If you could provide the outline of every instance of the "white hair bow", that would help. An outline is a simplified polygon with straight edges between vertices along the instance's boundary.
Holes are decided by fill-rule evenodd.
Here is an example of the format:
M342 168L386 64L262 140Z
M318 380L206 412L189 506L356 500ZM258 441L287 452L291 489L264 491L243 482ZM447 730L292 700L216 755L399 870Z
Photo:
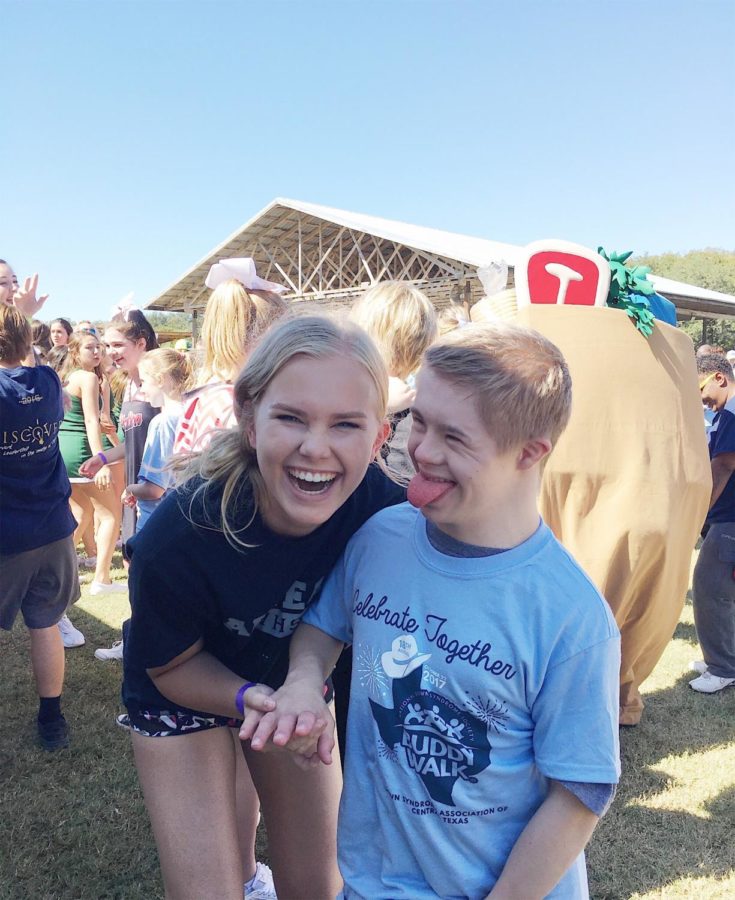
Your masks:
M507 285L508 267L507 263L503 260L499 261L490 261L486 265L478 267L477 271L477 275L484 289L486 297L490 297L506 289Z
M134 296L134 292L128 292L110 311L111 321L128 321L130 310L137 310L137 307L133 305L132 301Z
M287 288L276 283L268 281L257 276L253 258L231 258L221 260L211 267L204 283L209 289L214 289L227 280L234 279L238 281L248 290L259 290L280 293L286 292Z

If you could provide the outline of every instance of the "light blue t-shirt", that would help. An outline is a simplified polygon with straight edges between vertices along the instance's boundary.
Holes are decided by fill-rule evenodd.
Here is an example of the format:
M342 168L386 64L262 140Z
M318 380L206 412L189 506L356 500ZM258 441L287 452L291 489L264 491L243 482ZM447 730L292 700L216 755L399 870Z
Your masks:
M173 453L174 440L181 412L171 413L161 412L151 419L147 433L143 455L138 477L138 482L147 481L167 490L174 486L174 474L165 467ZM141 529L166 494L157 500L137 500L138 511L137 531Z
M518 836L548 794L549 779L613 784L619 779L618 722L619 634L608 604L544 524L525 543L495 556L457 559L438 552L427 539L425 518L407 503L375 514L353 537L315 605L308 609L303 620L354 647L344 786L338 827L338 855L347 898L482 898L492 889ZM584 853L580 855L549 897L577 898L588 897Z

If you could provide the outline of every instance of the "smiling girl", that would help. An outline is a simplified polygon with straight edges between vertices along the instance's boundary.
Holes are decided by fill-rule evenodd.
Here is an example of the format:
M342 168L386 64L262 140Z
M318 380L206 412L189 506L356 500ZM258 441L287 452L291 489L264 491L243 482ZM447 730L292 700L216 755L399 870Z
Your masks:
M105 329L104 340L109 356L117 368L127 376L122 398L119 419L123 442L108 455L110 459L125 458L125 484L136 483L142 459L146 436L151 420L160 412L160 408L151 404L142 392L139 366L146 352L158 348L155 333L145 317L139 310L131 309L126 314L127 320L113 322ZM123 553L125 557L125 542L136 532L137 516L134 508L124 507L122 524Z
M302 317L274 326L256 347L234 385L234 405L238 428L216 434L206 451L191 458L185 483L166 499L132 544L130 579L132 618L125 643L123 699L129 711L136 762L160 855L167 897L188 898L211 896L214 883L219 898L239 898L253 871L244 871L238 844L234 783L236 751L230 732L239 725L252 681L278 687L287 669L289 637L352 533L375 511L402 500L405 494L372 463L386 434L387 373L375 347L361 330L318 317ZM335 854L335 831L340 779L336 768L301 773L282 754L254 755L243 745L268 826L270 855L278 895L289 898L335 896L340 883Z

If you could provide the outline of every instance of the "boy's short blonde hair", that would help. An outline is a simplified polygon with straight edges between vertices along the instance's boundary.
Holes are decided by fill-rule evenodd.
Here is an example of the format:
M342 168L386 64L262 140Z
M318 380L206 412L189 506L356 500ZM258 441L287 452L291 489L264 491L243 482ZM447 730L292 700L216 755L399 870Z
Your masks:
M562 353L553 343L536 331L508 323L471 325L455 331L441 339L426 352L422 365L430 367L436 374L465 389L476 397L479 414L499 450L504 451L530 440L548 437L554 445L568 423L571 411L572 389L570 373Z
M422 355L437 336L437 317L434 307L425 295L410 283L393 281L379 283L372 287L356 302L351 311L350 318L366 331L377 345L386 364L390 375L404 380L418 368Z

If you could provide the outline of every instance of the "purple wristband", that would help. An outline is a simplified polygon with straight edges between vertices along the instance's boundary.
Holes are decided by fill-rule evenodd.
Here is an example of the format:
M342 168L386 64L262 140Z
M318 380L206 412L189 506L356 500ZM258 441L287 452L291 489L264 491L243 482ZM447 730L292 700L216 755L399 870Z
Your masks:
M245 682L238 691L235 700L235 704L240 716L244 718L245 714L244 707L244 696L246 691L250 688L254 687L256 683L252 682Z
M103 464L106 465L108 464L108 460L105 454L101 451L96 454L98 458L100 458Z

